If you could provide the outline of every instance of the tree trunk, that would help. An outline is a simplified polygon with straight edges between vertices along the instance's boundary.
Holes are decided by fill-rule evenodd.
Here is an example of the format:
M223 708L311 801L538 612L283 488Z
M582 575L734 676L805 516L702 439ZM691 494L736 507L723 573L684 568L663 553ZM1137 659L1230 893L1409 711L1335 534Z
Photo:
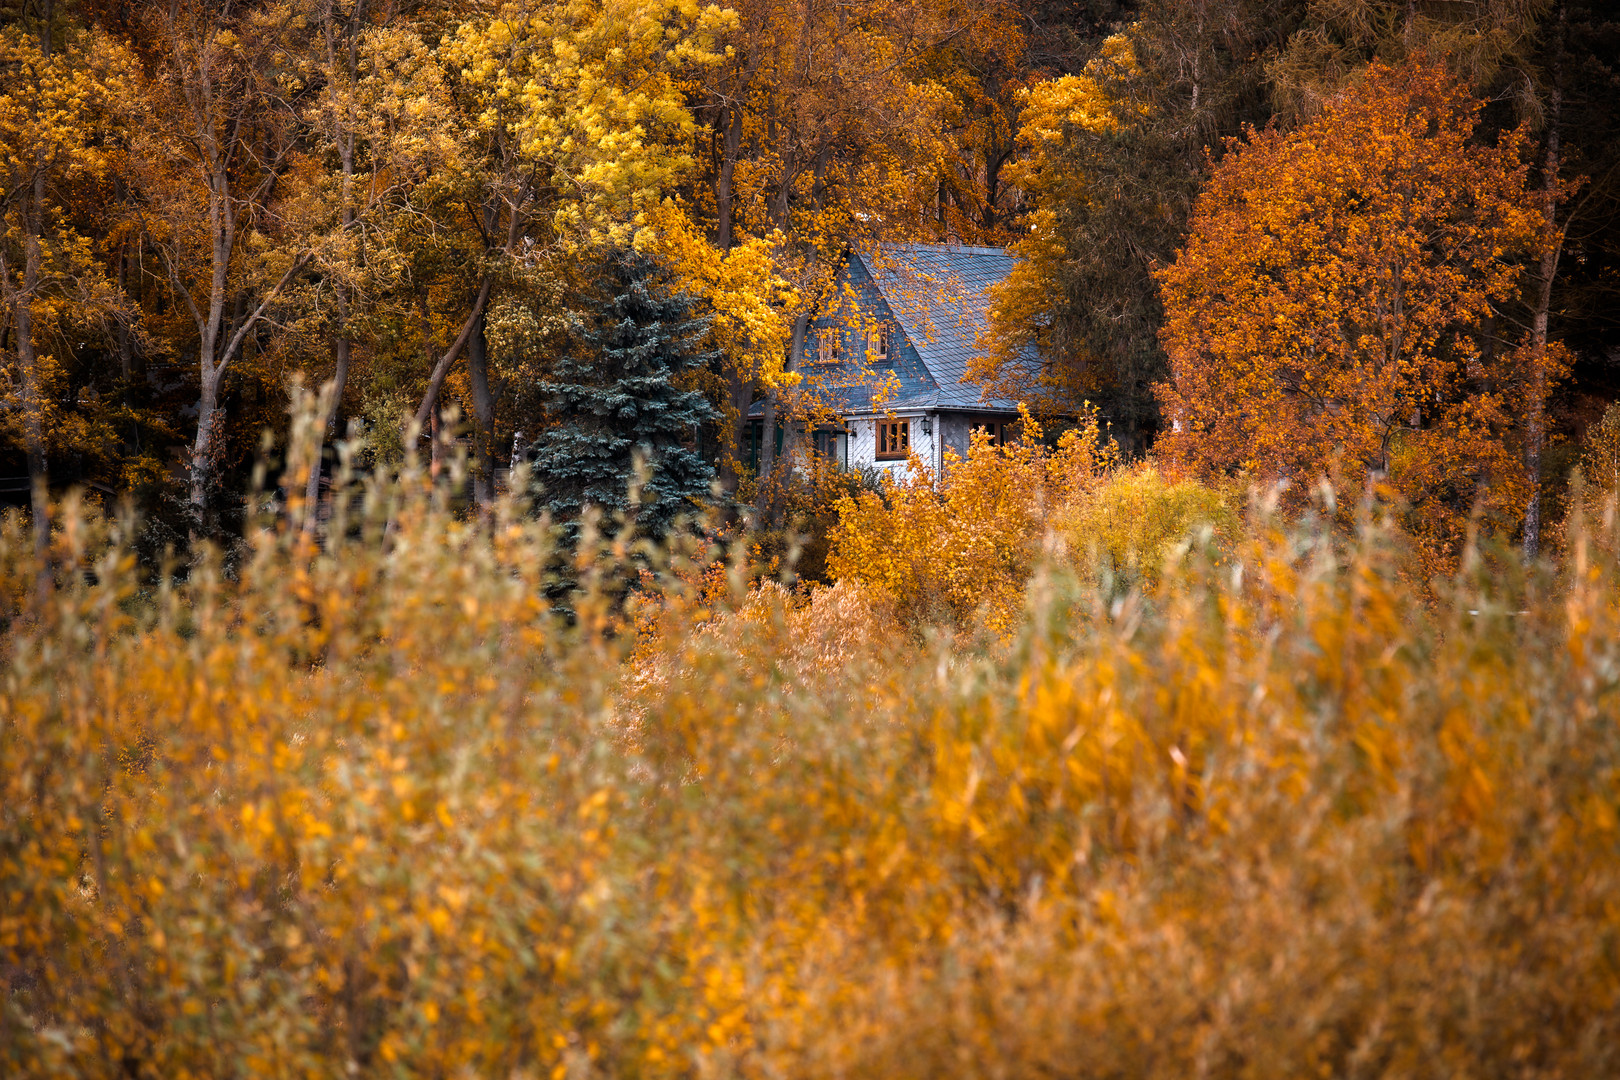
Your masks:
M316 449L306 487L304 531L311 532L316 528L320 481L323 470L323 454L325 443L333 438L349 371L352 343L347 336L349 309L348 285L340 281L335 290L338 324L334 345L335 356L332 397L322 428L322 445ZM342 172L341 193L342 203L341 220L344 233L352 229L355 219L352 198L355 138L352 132L346 132L339 139ZM357 62L352 40L349 59L351 87L357 75ZM361 5L357 4L354 17L358 20ZM351 40L353 24L351 19Z
M132 327L134 317L127 306L118 316L116 334L121 376L123 383L122 400L131 417L136 401L135 383L145 377L144 359L138 350ZM130 305L128 273L131 263L127 239L121 248L119 257L117 287L121 303ZM132 417L128 422L128 434L125 444L126 451L135 454L142 453L142 442L139 425Z
M320 481L323 474L323 456L325 444L333 438L350 366L351 354L351 342L340 332L334 339L334 373L332 381L332 396L321 428L322 436L321 442L315 449L306 484L304 532L309 533L316 529Z
M1547 249L1540 260L1538 288L1532 322L1530 386L1526 423L1525 456L1525 474L1530 492L1526 507L1523 537L1523 556L1528 561L1538 557L1542 520L1541 475L1546 423L1545 406L1550 391L1546 356L1552 292L1561 250L1562 236L1557 224L1557 210L1559 201L1561 84L1564 37L1567 16L1564 4L1560 3L1557 18L1548 107L1543 203L1544 223L1549 235Z
M418 431L425 428L434 414L438 395L451 366L466 346L476 324L480 326L492 286L491 280L487 277L482 281L471 311L454 342L436 363L431 375L429 385L414 417L414 423Z
M51 582L48 471L44 434L44 402L33 332L31 305L38 292L43 256L41 243L46 195L46 169L43 154L36 156L31 196L23 207L24 285L21 296L13 298L17 331L17 347L24 412L25 450L30 482L32 530L35 551L36 601L42 611L49 596ZM43 4L39 46L43 58L50 58L52 41L52 5L48 0Z
M734 221L733 177L741 140L743 117L741 109L732 105L728 110L729 121L725 129L722 161L715 189L718 226L717 245L722 252L728 252L733 245Z
M494 441L494 400L489 387L487 356L486 314L481 310L476 316L474 328L468 343L468 370L474 416L473 475L475 500L482 509L493 505L495 466Z
M309 261L311 254L306 253L293 261L276 284L271 287L251 313L245 313L245 298L239 297L237 328L215 360L223 314L223 282L218 283L217 291L220 301L213 306L211 318L202 324L200 359L200 386L197 433L192 452L190 497L193 508L200 513L206 509L206 501L216 449L216 438L224 418L219 402L219 391L228 366L242 347L248 334L263 316L269 305L288 283Z
M734 369L730 369L727 387L730 403L729 414L736 418L722 432L726 452L722 453L718 475L722 491L729 495L735 495L740 481L739 468L744 451L749 425L748 413L752 405L753 382Z
M117 325L116 336L119 356L121 377L125 385L125 403L129 404L129 389L135 378L135 365L133 339L127 318L119 318ZM127 298L129 257L127 240L120 248L117 278L118 295L122 298Z
M756 501L756 511L762 518L768 509L768 482L775 466L775 444L774 431L776 420L778 391L768 391L764 406L764 424L760 452ZM798 368L808 325L809 313L805 312L795 317L786 371L792 371ZM788 432L784 431L784 457L791 448Z
M214 433L217 425L218 393L222 374L217 354L218 341L224 321L229 262L234 243L234 219L229 202L229 177L212 139L203 141L210 154L208 223L212 245L212 259L207 314L200 324L199 359L200 386L197 430L192 451L190 501L194 510L201 514L206 505L214 445Z
M442 423L440 413L436 409L430 413L430 419L428 428L430 439L430 476L437 478L442 468L441 425Z
M32 525L36 562L38 600L42 603L47 599L50 581L49 558L49 535L48 465L45 450L43 414L44 404L33 334L31 304L38 290L42 256L39 234L44 200L44 173L41 165L36 171L31 200L25 207L23 215L25 264L23 291L13 299L17 336L16 345L23 403L26 458L30 481Z
M763 510L765 502L765 486L774 465L774 431L776 420L776 391L768 390L764 398L762 410L762 432L757 456L758 464L756 472L756 508Z
M192 451L189 498L191 506L199 513L207 506L208 490L212 476L212 459L216 453L215 436L222 417L219 412L218 400L222 371L218 365L211 364L204 360L202 369L200 387L197 430Z

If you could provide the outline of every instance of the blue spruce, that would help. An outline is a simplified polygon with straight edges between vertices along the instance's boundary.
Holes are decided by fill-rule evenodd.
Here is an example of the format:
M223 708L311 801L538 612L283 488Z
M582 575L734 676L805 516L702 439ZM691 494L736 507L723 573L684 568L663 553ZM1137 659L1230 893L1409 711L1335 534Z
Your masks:
M700 426L718 417L703 393L678 387L679 377L710 364L717 354L704 348L711 320L695 313L696 299L673 288L654 260L630 250L612 252L596 269L596 284L585 294L585 310L576 316L570 347L535 390L550 424L530 451L532 475L538 489L537 508L548 510L558 522L575 522L588 505L602 509L605 522L616 512L630 512L629 490L637 456L644 456L652 471L633 516L642 535L663 536L678 515L692 511L709 492L714 469L694 448Z

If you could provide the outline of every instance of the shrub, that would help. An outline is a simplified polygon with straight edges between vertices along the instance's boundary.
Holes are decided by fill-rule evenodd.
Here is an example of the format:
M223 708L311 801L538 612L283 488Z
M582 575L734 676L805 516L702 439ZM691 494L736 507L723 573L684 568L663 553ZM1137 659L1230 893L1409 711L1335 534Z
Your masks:
M1052 523L1083 577L1092 582L1106 577L1119 592L1136 585L1152 589L1159 581L1167 557L1200 527L1209 527L1212 539L1222 546L1230 545L1241 531L1234 490L1211 487L1191 479L1170 480L1150 460L1117 470L1055 513Z
M879 490L880 478L872 467L858 471L841 467L836 461L800 442L763 481L747 477L739 493L740 501L762 508L754 524L754 558L764 573L774 576L789 570L801 581L816 584L831 584L828 560L841 500Z
M1582 444L1579 465L1579 480L1572 483L1570 512L1583 514L1594 520L1601 520L1605 514L1613 514L1616 498L1620 493L1620 401L1609 405L1598 423L1589 427ZM1605 529L1598 535L1608 535Z
M1018 620L1024 588L1041 550L1046 513L1095 485L1116 463L1116 448L1103 440L1095 414L1061 437L1055 449L1044 446L1039 426L1026 414L1023 440L1009 445L992 446L985 431L974 432L966 460L948 451L939 477L914 455L902 475L884 474L881 490L841 499L827 565L833 576L879 589L895 602L900 619L910 627L939 622L963 627L976 619L1000 635L1009 633Z
M0 526L0 590L12 619L0 643L0 1073L9 1077L361 1076L694 1077L1613 1075L1620 1066L1620 729L1620 565L1575 522L1567 578L1470 566L1431 611L1397 574L1402 539L1378 521L1349 538L1260 517L1215 566L1196 551L1168 565L1154 605L1117 600L1062 563L1036 566L1010 648L969 655L897 635L893 594L849 578L801 603L778 585L691 588L701 551L585 550L576 620L559 620L543 598L548 532L507 502L479 522L457 519L420 474L408 473L317 543L292 513L258 525L234 580L204 560L180 583L140 581L126 543L135 526L61 508L49 602L34 607L32 544L16 517ZM595 585L626 560L647 571L659 605L651 634L631 635ZM979 492L1034 452L986 457Z

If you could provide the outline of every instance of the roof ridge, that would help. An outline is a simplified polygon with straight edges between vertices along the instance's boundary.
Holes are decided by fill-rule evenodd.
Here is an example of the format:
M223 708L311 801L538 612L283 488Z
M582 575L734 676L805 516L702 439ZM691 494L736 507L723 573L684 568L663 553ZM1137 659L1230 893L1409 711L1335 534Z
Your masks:
M1010 258L1017 258L1014 254L1003 248L965 245L948 243L930 243L889 241L876 243L877 249L933 251L995 256Z

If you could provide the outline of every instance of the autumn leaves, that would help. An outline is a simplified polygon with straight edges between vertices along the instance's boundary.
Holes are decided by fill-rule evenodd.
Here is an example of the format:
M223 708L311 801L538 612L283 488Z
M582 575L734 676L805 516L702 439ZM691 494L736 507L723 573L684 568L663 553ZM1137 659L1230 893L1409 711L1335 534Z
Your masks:
M50 604L4 626L0 688L0 1074L10 1077L329 1077L814 1078L1312 1076L1611 1076L1620 993L1613 913L1620 907L1620 739L1613 700L1620 655L1614 527L1572 534L1573 572L1555 589L1543 570L1459 574L1430 607L1399 571L1399 538L1385 521L1355 536L1259 510L1210 545L1180 535L1220 509L1143 473L1106 475L1092 438L1055 452L981 443L947 480L955 545L800 598L679 536L661 555L624 542L597 546L568 620L545 599L555 537L511 499L498 499L493 524L453 512L416 474L343 503L355 516L316 544L288 517L268 518L235 568L211 558L154 586L120 525L63 508ZM1029 590L981 580L1032 564L1024 539L1039 499L1070 504L1068 554L1049 548ZM917 641L913 619L984 597L1011 639ZM22 520L0 518L0 596L13 611L37 569ZM905 538L935 544L941 515L921 487L890 493ZM1140 591L1105 579L1103 560L1135 549ZM643 584L628 612L618 583L633 573ZM891 603L889 581L921 586Z
M1268 482L1291 481L1298 499L1327 475L1354 493L1385 485L1407 505L1410 530L1437 560L1456 549L1470 516L1481 511L1509 522L1525 504L1527 481L1515 455L1526 417L1563 370L1557 348L1537 356L1492 320L1500 306L1518 296L1524 272L1555 239L1548 234L1524 159L1526 136L1521 129L1485 145L1474 134L1482 106L1438 65L1418 63L1399 68L1374 64L1362 83L1330 100L1321 115L1291 132L1254 131L1230 148L1195 207L1185 247L1160 276L1167 313L1163 337L1173 369L1159 396L1173 429L1158 444L1164 459L1206 475L1240 472Z

